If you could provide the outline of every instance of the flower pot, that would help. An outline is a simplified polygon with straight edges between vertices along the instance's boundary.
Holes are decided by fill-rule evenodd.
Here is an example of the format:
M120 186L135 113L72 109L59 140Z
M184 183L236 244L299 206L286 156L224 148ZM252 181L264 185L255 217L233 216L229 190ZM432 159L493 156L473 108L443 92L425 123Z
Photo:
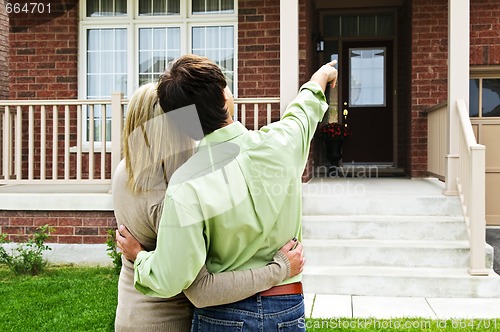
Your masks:
M330 162L332 166L334 166L338 167L340 161L342 157L342 140L338 139L328 139L326 140L325 141L326 157Z

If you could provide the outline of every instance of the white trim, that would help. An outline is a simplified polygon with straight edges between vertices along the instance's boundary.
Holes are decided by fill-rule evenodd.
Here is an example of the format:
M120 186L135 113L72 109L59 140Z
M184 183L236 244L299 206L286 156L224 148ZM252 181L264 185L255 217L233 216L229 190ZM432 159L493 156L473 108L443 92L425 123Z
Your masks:
M448 21L448 103L448 111L449 131L447 141L448 149L447 153L446 180L445 194L450 195L458 192L456 181L459 169L458 160L449 156L459 154L459 133L460 125L456 105L457 100L463 99L467 110L469 109L469 61L470 29L469 25L470 17L470 0L448 0L448 7L449 12Z
M9 189L3 186L0 189L0 210L23 210L46 211L113 211L112 197L110 193L73 193L69 192L61 193L37 193L35 189L31 189L33 193L21 193L5 192ZM73 187L82 185L72 185L67 182L64 186ZM36 188L37 185L33 185L29 188ZM57 185L51 185L55 189ZM27 185L18 185L22 187ZM100 185L105 186L109 187L109 185Z
M299 10L298 0L280 0L280 96L281 100L280 105L280 112L283 113L287 106L296 96L299 85L299 38L298 34Z

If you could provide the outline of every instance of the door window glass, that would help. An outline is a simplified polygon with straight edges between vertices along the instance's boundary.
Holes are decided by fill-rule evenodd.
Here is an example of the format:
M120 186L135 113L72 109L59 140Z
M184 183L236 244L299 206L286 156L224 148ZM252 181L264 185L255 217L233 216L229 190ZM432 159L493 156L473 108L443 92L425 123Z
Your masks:
M349 62L350 60L349 73L350 82L349 91L349 102L350 106L385 106L386 85L385 74L385 48L372 48L366 49L354 48L349 50Z

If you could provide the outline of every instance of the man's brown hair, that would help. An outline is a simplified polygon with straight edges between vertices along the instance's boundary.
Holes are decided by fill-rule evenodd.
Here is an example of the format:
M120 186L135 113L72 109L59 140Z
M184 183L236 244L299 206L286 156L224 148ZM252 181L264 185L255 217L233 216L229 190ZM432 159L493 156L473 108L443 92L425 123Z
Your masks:
M225 101L223 91L227 84L224 75L218 66L207 58L200 56L189 54L183 56L171 63L165 74L160 77L158 88L158 96L160 104L164 111L167 112L191 105L195 104L201 124L204 136L224 126L228 115L225 105Z

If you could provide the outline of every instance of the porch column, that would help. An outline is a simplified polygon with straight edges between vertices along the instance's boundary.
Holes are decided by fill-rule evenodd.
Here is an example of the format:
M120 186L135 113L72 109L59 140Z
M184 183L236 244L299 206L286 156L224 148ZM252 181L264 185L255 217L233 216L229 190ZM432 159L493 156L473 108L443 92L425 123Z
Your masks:
M470 0L448 0L449 14L448 43L448 114L449 121L448 152L446 158L446 181L444 194L449 195L458 195L456 179L458 175L459 163L458 155L459 153L459 132L460 126L457 109L457 99L464 99L468 111L469 107L469 75L470 31L469 25L470 17Z
M298 0L280 0L280 112L283 113L289 103L294 99L297 94L299 86L299 38L298 34L299 10Z

